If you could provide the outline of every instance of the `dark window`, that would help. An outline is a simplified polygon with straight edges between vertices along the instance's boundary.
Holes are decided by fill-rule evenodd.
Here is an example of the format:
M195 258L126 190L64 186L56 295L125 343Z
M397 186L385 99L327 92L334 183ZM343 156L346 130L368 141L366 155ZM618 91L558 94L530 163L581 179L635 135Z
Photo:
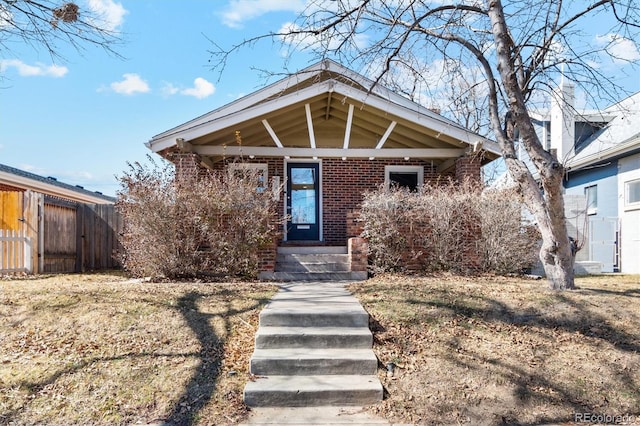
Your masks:
M395 187L406 188L413 192L417 191L418 185L418 173L414 172L389 172L389 181L391 186Z

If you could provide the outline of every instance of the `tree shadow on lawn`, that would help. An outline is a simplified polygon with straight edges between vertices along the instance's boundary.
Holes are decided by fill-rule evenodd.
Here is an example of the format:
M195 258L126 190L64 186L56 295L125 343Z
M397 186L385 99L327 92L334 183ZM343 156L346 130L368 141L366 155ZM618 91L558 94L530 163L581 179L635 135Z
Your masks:
M148 357L160 358L169 357L195 357L200 360L183 392L164 421L174 426L190 425L197 421L199 412L206 406L211 399L215 391L221 367L225 340L218 336L210 323L210 318L219 317L224 319L225 334L230 335L232 326L230 318L235 315L250 311L266 303L268 299L256 299L255 303L244 309L233 309L230 302L219 302L227 304L224 314L215 314L203 312L198 309L198 300L213 296L196 292L189 292L178 299L177 306L170 306L177 310L183 317L186 323L195 335L201 348L198 352L161 353L157 352L130 352L110 357L96 357L76 363L70 367L59 370L39 382L23 382L18 385L27 389L34 395L66 375L73 374L98 363ZM28 406L28 402L23 407L0 414L0 424L10 424L14 422L19 422L20 413ZM223 290L221 296L229 295L232 291Z
M449 301L451 294L444 291L439 295L437 290L425 295L431 300L410 297L405 299L407 303L437 308L436 312L448 312L466 324L466 320L481 320L487 323L499 323L520 328L524 332L544 334L540 330L548 329L551 333L543 337L552 340L554 331L563 331L608 343L618 350L635 357L640 354L640 336L618 328L611 324L606 317L590 308L588 299L581 301L561 293L554 293L554 304L547 309L537 308L529 308L519 312L501 301L478 295L466 301L464 297ZM521 404L531 401L548 406L564 406L563 410L572 409L577 413L604 411L608 413L607 406L597 402L594 397L581 397L579 389L568 383L563 383L516 363L509 362L508 354L504 357L488 357L473 348L473 344L464 348L458 338L454 337L445 343L449 354L465 353L474 361L465 361L466 356L447 356L446 361L454 363L463 369L473 371L496 367L494 373L501 376L500 381L513 384L513 397ZM615 366L613 359L609 364L602 366L612 368L609 372L619 386L618 393L630 395L635 402L633 410L640 414L640 385L633 375L633 367L627 372ZM573 414L539 419L531 424L572 422L575 420ZM568 315L555 315L554 308L563 304L571 309ZM502 418L502 424L527 424L507 415ZM623 294L631 299L630 303L635 303L635 294ZM553 345L562 345L562 342L551 341ZM581 377L575 377L576 383L580 382ZM415 318L417 322L422 322L423 318ZM425 322L433 319L426 316ZM475 407L468 407L472 412Z

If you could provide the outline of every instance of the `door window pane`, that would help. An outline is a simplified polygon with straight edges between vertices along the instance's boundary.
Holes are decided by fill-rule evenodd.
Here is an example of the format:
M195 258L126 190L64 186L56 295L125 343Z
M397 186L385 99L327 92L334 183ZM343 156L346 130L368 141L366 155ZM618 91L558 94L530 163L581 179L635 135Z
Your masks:
M291 222L294 224L316 224L316 207L315 170L314 168L291 168Z
M295 224L314 224L316 221L316 207L315 190L313 189L307 190L306 188L301 190L292 190L291 199L292 206L291 211L291 221Z

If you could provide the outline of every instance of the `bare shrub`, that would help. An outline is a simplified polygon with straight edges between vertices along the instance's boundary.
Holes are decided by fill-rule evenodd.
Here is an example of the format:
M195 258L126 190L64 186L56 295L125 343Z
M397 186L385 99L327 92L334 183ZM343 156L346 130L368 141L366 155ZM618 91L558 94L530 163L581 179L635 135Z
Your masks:
M482 255L484 270L502 274L522 271L534 265L538 260L540 234L528 216L520 196L514 188L497 190L488 190L483 193L478 205L479 216L481 220L482 236L479 242L479 249Z
M206 170L195 171L190 175L181 174L178 180L172 164L159 165L151 160L151 165L133 164L120 178L122 188L116 205L123 216L124 224L122 262L126 270L134 276L143 276L175 278L199 276L204 273L246 277L255 277L259 271L259 251L275 237L277 221L275 211L276 202L269 193L256 191L257 178L251 170L242 173L222 172Z
M450 181L423 186L419 191L413 193L401 188L381 189L365 195L361 214L364 224L364 235L369 241L371 264L374 273L403 270L418 270L428 272L447 270L462 272L495 272L499 273L518 272L535 262L537 238L534 232L522 222L521 202L514 191L483 193L481 187L471 182L455 183Z

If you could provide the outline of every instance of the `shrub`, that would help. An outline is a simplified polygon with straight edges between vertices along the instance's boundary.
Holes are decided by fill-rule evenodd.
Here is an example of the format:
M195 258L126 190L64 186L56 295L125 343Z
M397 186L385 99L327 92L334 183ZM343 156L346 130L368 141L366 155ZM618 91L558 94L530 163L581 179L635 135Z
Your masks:
M258 272L260 250L275 239L276 226L275 201L268 192L261 193L256 190L257 176L252 176L252 171L238 173L203 170L195 171L190 175L182 175L176 180L174 166L166 161L159 165L150 159L150 165L134 164L119 178L122 186L116 205L123 216L124 224L121 259L126 270L134 276L144 276L173 278L196 277L204 273L244 277L254 277Z
M451 182L440 182L433 185L424 185L419 192L413 193L401 188L381 189L366 194L362 206L361 218L364 224L364 235L369 241L371 265L374 273L409 269L430 272L441 270L451 270L459 272L483 272L491 271L499 273L517 272L532 265L536 259L537 236L522 220L522 204L514 191L482 192L480 187L470 182L459 184Z

